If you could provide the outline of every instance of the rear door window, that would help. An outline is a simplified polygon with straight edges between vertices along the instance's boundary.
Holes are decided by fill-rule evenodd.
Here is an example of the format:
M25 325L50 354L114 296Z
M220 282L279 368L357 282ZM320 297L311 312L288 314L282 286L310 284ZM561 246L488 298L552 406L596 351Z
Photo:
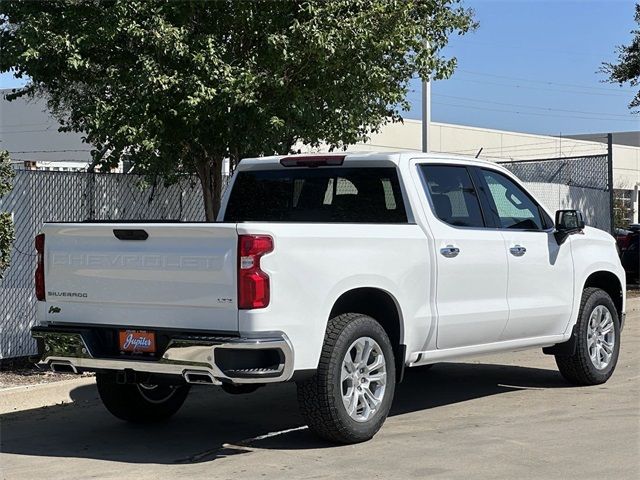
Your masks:
M407 223L407 216L395 167L365 168L292 168L273 170L241 171L238 175L234 183L225 214L224 221L233 222L256 221L365 223Z
M433 165L425 164L420 165L428 191L434 213L441 220L453 226L464 227L485 227L479 200L469 173L465 166Z

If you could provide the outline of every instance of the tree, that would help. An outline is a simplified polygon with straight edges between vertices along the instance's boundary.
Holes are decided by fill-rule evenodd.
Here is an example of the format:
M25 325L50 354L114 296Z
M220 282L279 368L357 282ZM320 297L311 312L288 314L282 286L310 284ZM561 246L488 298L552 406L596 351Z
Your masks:
M9 267L11 255L11 246L14 239L14 231L12 218L10 213L6 212L0 212L0 279L2 279L4 271ZM12 181L14 174L13 168L11 166L8 151L0 151L0 198L9 193L12 187Z
M630 45L626 46L622 45L617 47L618 53L618 63L614 64L604 62L601 71L607 74L611 83L618 83L621 85L628 81L634 87L640 84L640 29L630 31L634 36ZM629 103L629 108L634 108L640 106L640 90ZM640 27L640 3L636 3L635 8L635 21Z
M633 222L633 203L630 196L627 195L632 189L624 185L620 185L620 189L614 189L613 210L613 229L628 229L629 225Z
M460 0L336 0L256 1L231 0L205 1L135 0L54 0L40 3L7 0L0 2L0 16L5 21L0 31L0 71L14 70L18 77L29 75L32 83L12 96L45 94L50 108L63 124L62 129L85 132L87 141L96 147L92 152L93 164L99 168L112 168L123 158L133 162L135 172L173 180L178 173L197 173L203 188L207 220L212 220L219 207L222 161L228 157L233 168L242 157L288 153L297 144L338 148L363 140L387 122L402 121L401 112L409 108L406 98L412 76L446 78L453 72L456 58L445 58L441 52L451 34L463 34L474 28L473 12L460 5Z

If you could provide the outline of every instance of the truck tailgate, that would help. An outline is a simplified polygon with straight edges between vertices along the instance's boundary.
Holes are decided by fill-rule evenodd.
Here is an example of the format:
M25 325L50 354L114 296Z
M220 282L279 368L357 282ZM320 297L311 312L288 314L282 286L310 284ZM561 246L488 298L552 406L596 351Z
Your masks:
M238 328L236 272L237 266L237 234L236 224L87 223L83 224L46 224L43 230L45 237L45 254L46 318L48 322L164 327L178 329L237 332Z

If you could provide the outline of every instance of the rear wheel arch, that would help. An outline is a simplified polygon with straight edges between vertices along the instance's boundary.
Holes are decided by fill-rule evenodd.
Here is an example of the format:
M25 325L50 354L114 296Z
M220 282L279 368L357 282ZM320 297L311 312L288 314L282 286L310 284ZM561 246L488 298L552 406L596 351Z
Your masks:
M358 313L372 317L381 325L387 334L392 345L396 362L396 377L399 382L402 378L405 358L404 331L404 324L401 309L395 297L385 290L375 287L362 287L347 291L340 295L334 303L330 314L329 319L345 313Z

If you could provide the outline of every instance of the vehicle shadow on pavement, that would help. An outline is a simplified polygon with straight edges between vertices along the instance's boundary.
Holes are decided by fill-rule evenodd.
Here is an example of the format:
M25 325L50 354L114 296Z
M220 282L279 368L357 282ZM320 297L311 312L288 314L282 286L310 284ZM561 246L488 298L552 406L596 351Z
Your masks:
M135 463L181 464L198 463L250 452L252 448L289 450L337 447L317 439L306 427L297 407L295 384L283 384L266 387L248 395L230 395L217 388L205 387L194 388L184 406L173 419L163 424L147 425L132 425L116 420L100 405L94 385L79 387L71 393L76 403L13 413L0 416L2 426L0 449L3 453L33 456L76 457ZM404 382L397 386L391 417L529 388L561 388L569 386L555 370L492 364L441 363L431 369L417 368L407 370Z

